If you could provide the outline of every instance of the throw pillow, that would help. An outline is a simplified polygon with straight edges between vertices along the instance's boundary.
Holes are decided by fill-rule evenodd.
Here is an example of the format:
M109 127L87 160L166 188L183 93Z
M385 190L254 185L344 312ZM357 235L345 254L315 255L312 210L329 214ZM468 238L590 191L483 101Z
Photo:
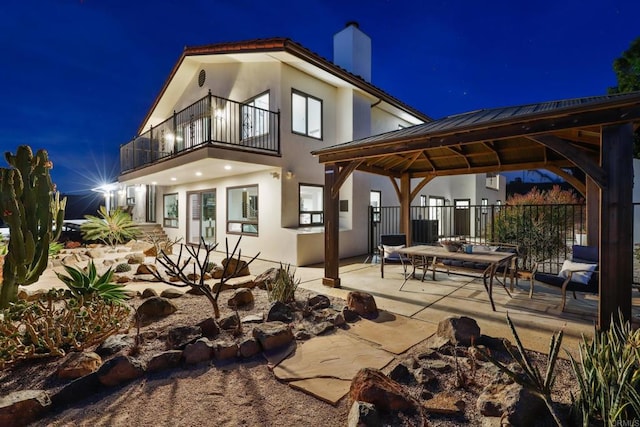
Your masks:
M569 271L573 272L571 281L583 284L588 284L593 272L596 268L598 264L593 264L573 262L568 260L565 260L559 273L558 276L563 278L567 278Z
M398 258L399 256L397 253L398 250L403 248L406 246L404 245L395 246L383 245L383 255L385 258L394 257Z

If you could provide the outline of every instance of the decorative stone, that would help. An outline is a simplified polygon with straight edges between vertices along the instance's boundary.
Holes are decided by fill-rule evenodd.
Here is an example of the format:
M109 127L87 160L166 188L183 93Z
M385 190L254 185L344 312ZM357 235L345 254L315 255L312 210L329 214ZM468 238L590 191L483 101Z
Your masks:
M96 372L86 375L74 380L65 386L55 394L51 398L54 407L59 407L73 404L101 390L105 387L99 382L97 370Z
M482 415L490 417L505 417L511 425L530 425L530 421L534 419L538 419L542 413L546 413L546 407L543 401L515 382L510 384L492 384L486 387L478 398L476 405L477 409Z
M308 301L308 305L310 308L315 310L327 308L331 306L331 302L329 298L327 296L319 294L309 298Z
M175 349L183 350L187 344L193 343L202 336L201 328L198 326L177 326L168 330L166 341L167 349Z
M226 277L239 277L246 276L250 275L250 273L247 262L234 258L225 258L222 262L223 267L225 267L227 272Z
M459 415L463 413L465 406L465 402L461 398L450 392L443 392L435 395L430 399L423 402L423 408L426 412L430 413L448 415Z
M235 291L234 295L228 300L228 306L231 308L238 308L246 306L254 302L254 296L250 289L243 288Z
M47 392L39 390L24 390L10 393L7 395L0 397L0 425L7 427L17 427L24 426L38 419L51 405L51 400Z
M246 338L239 344L238 349L239 355L243 358L250 358L256 355L261 352L261 348L258 342L253 338Z
M138 266L136 270L135 275L145 275L150 274L157 273L157 269L156 266L149 264L145 264L143 263L139 265Z
M241 318L241 323L262 323L264 320L264 316L261 312L261 314L253 314L245 316Z
M101 357L96 353L86 351L88 352L73 352L68 355L58 368L57 373L58 378L65 379L75 379L89 374L98 370L102 363Z
M143 290L142 295L141 295L143 299L146 299L152 297L157 297L158 295L157 291L154 289L151 288L147 288Z
M211 317L204 320L197 324L201 329L203 336L209 338L214 338L218 336L220 332L220 328L218 324L214 318Z
M195 343L187 345L183 352L183 356L186 364L196 364L208 360L212 358L214 349L214 345L209 339L205 338L199 338Z
M127 283L131 281L129 277L124 275L114 275L113 279L115 283L122 284Z
M137 311L138 315L145 319L154 319L166 316L171 314L177 311L177 306L167 299L160 297L151 297L143 302L138 308Z
M382 427L383 424L381 420L375 405L366 402L354 401L348 414L347 427Z
M356 322L360 317L358 313L346 306L342 309L342 314L346 322L353 323L351 322Z
M219 319L218 323L221 329L229 331L237 330L240 326L241 322L237 314L233 313Z
M144 254L140 253L133 253L125 256L125 258L129 264L140 264L144 263L145 259Z
M345 320L344 316L342 312L336 312L329 314L326 319L330 322L336 327L344 325L346 323Z
M442 360L425 360L424 362L426 367L431 370L437 372L441 373L445 373L452 372L454 367L450 364Z
M389 378L399 383L404 384L409 384L415 379L413 374L406 365L401 363L396 365L389 374Z
M276 301L271 304L267 316L267 321L272 322L276 322L276 321L288 323L294 321L294 314L292 309L287 305L279 301Z
M220 361L232 359L237 357L238 353L238 346L235 342L226 340L219 339L213 342L213 356L216 360Z
M413 372L413 375L417 383L423 385L431 383L437 379L437 375L433 371L429 369L424 367L420 367Z
M102 262L103 265L107 267L111 266L115 264L116 264L116 260L112 259L104 259Z
M125 356L118 356L103 364L96 374L100 383L106 386L115 386L142 376L145 371L145 366L141 361Z
M295 339L298 340L302 341L310 339L312 336L306 329L302 329L297 331L296 331L294 335Z
M183 351L179 350L169 350L158 354L154 356L148 361L147 366L147 372L155 372L170 369L177 367L180 363L182 356Z
M85 252L85 255L92 259L104 258L104 251L96 248L97 249L90 249Z
M313 325L310 332L314 335L321 335L328 331L332 331L335 327L332 322L322 321L317 324Z
M439 322L436 334L440 337L448 340L455 345L469 346L474 344L480 337L480 329L477 323L474 319L464 316L452 316L444 319Z
M378 310L374 298L371 294L363 292L355 291L351 291L347 296L347 306L352 310L362 317L370 319L377 318L378 314Z
M125 334L118 334L107 337L103 343L97 348L95 352L101 357L109 356L117 353L124 349L133 346L133 339L129 336Z
M254 278L253 282L256 287L263 290L267 289L268 283L273 283L277 280L278 272L279 274L279 269L273 267L268 269Z
M405 411L418 412L418 405L403 389L400 384L390 379L379 370L370 368L363 368L356 374L351 383L349 394L349 401L361 401L370 403L376 406L380 411Z
M288 344L294 340L293 334L289 326L282 322L267 322L257 325L253 328L252 335L260 344L264 350L269 350Z
M169 299L173 299L181 297L185 294L181 291L176 289L169 288L164 290L163 290L160 295L161 297Z

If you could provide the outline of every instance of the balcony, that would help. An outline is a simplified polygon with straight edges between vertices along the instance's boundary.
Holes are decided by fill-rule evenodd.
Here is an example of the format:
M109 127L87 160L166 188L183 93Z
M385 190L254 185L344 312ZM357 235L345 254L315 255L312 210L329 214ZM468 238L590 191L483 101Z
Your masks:
M175 112L171 117L120 147L120 160L121 174L203 147L217 147L273 155L280 155L280 142L279 125L280 113L267 110L208 94L203 98L179 112Z

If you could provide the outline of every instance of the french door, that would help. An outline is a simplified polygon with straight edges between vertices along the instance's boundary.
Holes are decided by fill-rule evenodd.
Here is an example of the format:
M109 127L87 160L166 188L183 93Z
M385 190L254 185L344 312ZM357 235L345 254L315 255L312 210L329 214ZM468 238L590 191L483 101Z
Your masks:
M202 238L208 244L216 244L216 191L214 189L195 192L188 192L188 215L187 242L191 244L199 244Z

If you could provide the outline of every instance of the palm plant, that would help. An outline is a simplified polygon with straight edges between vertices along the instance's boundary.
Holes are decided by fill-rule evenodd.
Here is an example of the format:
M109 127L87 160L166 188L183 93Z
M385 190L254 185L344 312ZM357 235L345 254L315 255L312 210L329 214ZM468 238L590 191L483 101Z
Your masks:
M110 267L103 275L98 275L95 265L91 260L85 270L67 266L63 266L68 276L56 272L57 277L64 282L74 296L79 297L92 296L96 295L107 301L119 303L124 301L127 297L123 286L112 282L113 272Z
M107 212L106 206L100 206L98 213L99 217L91 215L86 215L87 222L81 225L81 230L83 237L87 240L98 240L113 247L117 244L123 243L134 238L140 234L140 230L132 220L131 215L119 209L119 208L111 212Z

